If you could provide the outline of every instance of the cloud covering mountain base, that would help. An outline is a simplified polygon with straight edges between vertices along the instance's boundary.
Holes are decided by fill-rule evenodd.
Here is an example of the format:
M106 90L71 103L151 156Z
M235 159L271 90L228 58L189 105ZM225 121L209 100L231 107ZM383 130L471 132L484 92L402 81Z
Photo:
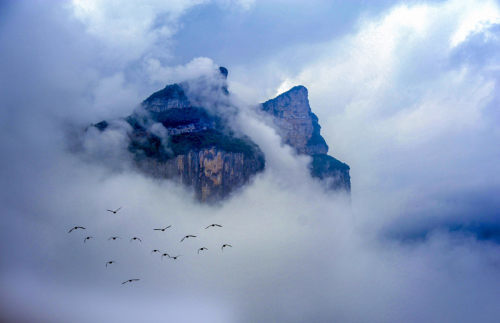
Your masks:
M121 136L107 138L110 143L94 151L105 163L94 163L68 150L68 137L94 121L127 115L147 95L183 73L189 76L214 62L201 58L181 67L166 67L165 57L153 53L169 51L159 39L174 37L174 33L155 32L140 48L116 62L111 51L86 26L58 5L8 5L1 28L0 43L10 45L0 52L1 87L0 147L1 204L0 318L7 321L67 322L124 321L158 322L163 320L218 322L496 322L500 314L497 304L500 294L500 256L495 231L500 222L497 199L500 186L498 175L498 57L498 3L484 0L472 16L468 1L448 1L419 6L395 6L376 17L369 17L347 36L305 47L324 48L325 57L312 56L301 62L299 47L282 49L297 52L299 74L281 67L283 78L255 72L242 60L236 61L230 91L242 95L236 122L240 130L251 137L266 154L266 170L226 202L211 207L194 202L192 191L171 182L146 178L129 167L120 147ZM300 82L309 88L312 110L318 115L326 141L332 146L332 152L351 165L352 196L330 193L308 175L308 157L295 155L290 147L281 145L276 131L244 102L262 102L265 91L254 85L266 83L277 89ZM405 34L392 39L392 46L367 51L393 29ZM150 253L155 248L182 255L176 262ZM402 13L426 18L427 26L396 18ZM280 64L279 59L260 57L269 74ZM379 64L360 65L358 60L371 62L366 51L380 56ZM86 226L86 231L67 232L74 225ZM197 234L198 238L178 242L186 234ZM172 224L172 228L162 233L152 229ZM129 278L140 278L139 283L120 285ZM224 228L204 229L210 223L221 223ZM128 241L132 236L142 237L142 244ZM105 210L124 206L116 215ZM188 9L175 10L177 20ZM200 246L209 248L204 254L195 253ZM154 79L151 72L159 70L163 76ZM106 240L114 234L123 238L116 241ZM234 248L220 249L223 243L230 243ZM107 260L117 261L106 269ZM244 83L250 88L238 93ZM83 244L86 235L95 237Z

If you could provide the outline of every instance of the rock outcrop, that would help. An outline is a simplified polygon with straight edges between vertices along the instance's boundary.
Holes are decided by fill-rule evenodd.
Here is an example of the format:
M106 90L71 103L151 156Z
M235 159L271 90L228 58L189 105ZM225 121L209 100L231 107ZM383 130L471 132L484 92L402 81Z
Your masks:
M228 196L233 191L248 182L249 178L256 173L262 170L264 166L264 159L260 156L247 155L242 152L231 152L221 149L214 145L210 147L190 150L184 154L180 154L168 160L161 160L153 158L146 158L139 161L138 165L141 170L155 177L167 178L174 179L183 184L194 188L196 196L200 201L207 202L212 202L221 200Z
M287 144L295 148L298 154L305 154L313 157L310 166L311 175L325 182L326 186L331 189L343 189L350 192L350 183L349 166L332 157L327 154L329 148L321 134L317 116L311 110L309 103L307 89L303 86L297 86L273 99L264 102L261 106L262 110L273 116L273 120L278 132L282 138L283 143Z
M167 85L164 89L154 93L143 101L139 109L125 119L132 129L128 135L129 141L128 149L134 157L134 162L138 169L152 177L171 179L193 188L198 199L203 202L214 202L222 200L249 181L251 177L264 169L265 163L264 155L258 146L246 136L236 136L228 121L233 110L229 102L226 81L227 69L221 67L215 79L199 79L184 83ZM103 121L93 126L102 131L106 131L109 122Z
M231 119L237 110L231 103L227 86L227 69L221 67L213 74L184 82L169 85L151 95L141 103L140 107L117 124L128 124L126 132L128 149L138 170L152 177L174 180L194 189L195 195L201 202L217 202L227 197L233 192L250 181L253 176L265 168L265 157L259 147L248 137L236 134L232 127ZM262 104L262 110L271 114L284 143L294 147L299 154L305 154L312 157L310 168L311 175L324 181L328 188L350 190L349 166L328 155L328 146L321 135L318 119L311 110L309 105L307 89L302 86L297 86L273 99ZM93 125L101 133L112 130L111 122L103 121Z

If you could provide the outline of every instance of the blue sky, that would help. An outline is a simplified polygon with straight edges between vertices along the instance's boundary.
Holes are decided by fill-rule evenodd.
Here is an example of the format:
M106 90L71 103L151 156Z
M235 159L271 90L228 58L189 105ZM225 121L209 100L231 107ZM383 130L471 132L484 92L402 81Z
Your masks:
M127 2L94 0L65 2L11 1L0 4L0 146L1 202L3 206L0 265L0 307L6 318L45 321L158 321L167 311L178 321L249 322L283 321L402 322L494 322L498 315L499 280L500 202L499 57L500 3L492 0L406 1L297 1L205 0ZM229 68L229 89L240 113L236 125L263 148L267 161L266 172L240 193L216 208L194 204L190 192L170 182L153 182L128 168L121 132L86 144L95 154L86 159L68 152L68 143L87 124L128 115L146 96L168 84L208 73L220 64ZM307 158L297 156L281 142L273 128L253 113L254 106L300 83L308 88L312 111L317 114L331 154L351 166L352 192L350 200L324 191L306 175ZM69 227L85 223L100 240L113 234L149 236L151 227L174 224L173 236L155 236L145 239L144 247L177 248L178 236L220 220L228 231L204 238L206 243L232 242L234 252L200 259L190 255L174 265L152 260L149 253L128 244L83 245L80 236L66 234ZM115 282L140 274L143 282L125 290ZM124 205L121 218L110 218L103 210ZM123 265L105 271L104 262L112 255Z

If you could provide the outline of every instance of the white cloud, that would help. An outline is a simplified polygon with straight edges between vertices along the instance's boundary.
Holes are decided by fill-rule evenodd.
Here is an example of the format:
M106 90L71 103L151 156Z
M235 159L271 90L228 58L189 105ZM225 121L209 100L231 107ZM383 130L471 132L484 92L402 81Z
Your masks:
M249 10L254 7L256 0L214 0L221 6L227 8L233 7L240 8L244 10Z
M172 66L163 66L159 60L155 59L148 59L145 64L146 70L151 81L160 83L161 84L169 84L176 83L197 78L204 75L206 76L211 75L216 71L218 67L210 58L202 57L197 57L184 65Z
M111 76L99 79L92 93L93 101L88 103L96 110L96 114L101 116L104 119L121 117L128 114L137 106L141 99L134 87L126 83L123 73L120 72Z
M482 32L491 25L500 23L500 9L497 2L492 0L490 1L473 1L465 2L462 6L458 8L457 12L460 16L460 21L457 30L453 35L450 43L453 48L466 40L469 35Z
M410 144L435 138L442 134L452 134L472 128L482 127L482 115L481 111L490 101L495 90L494 80L486 80L464 69L457 71L451 71L443 75L442 79L429 83L429 89L422 93L421 99L413 106L408 107L408 111L404 110L383 122L380 132L384 129L393 129L397 139L402 144Z
M485 21L492 23L500 18L499 7L490 1L450 1L439 4L420 4L412 6L397 6L378 20L363 20L357 33L322 45L323 54L314 62L306 65L298 75L285 79L279 87L279 92L296 84L305 84L309 89L312 106L323 118L334 118L336 126L356 122L362 127L369 126L374 131L385 130L378 134L410 138L432 139L452 129L459 130L473 125L481 120L481 111L490 102L495 90L495 80L489 75L477 75L477 71L470 71L464 66L451 66L452 49L449 45L465 41L466 35L475 30ZM432 129L430 133L422 136L424 130ZM483 66L485 71L490 66Z
M88 32L103 41L104 45L128 59L135 59L152 50L153 45L165 48L165 44L176 31L179 26L179 18L189 9L207 1L203 0L171 0L167 1L155 0L136 2L112 0L73 0L71 8L76 18L84 24Z
M170 58L169 41L181 26L180 19L185 13L195 6L212 2L213 0L150 0L137 2L133 1L105 0L72 0L70 8L76 18L83 23L87 31L102 41L103 46L111 51L109 55L115 54L118 60L133 60L145 55L152 57ZM240 8L244 10L250 10L254 5L255 0L215 0L222 8Z

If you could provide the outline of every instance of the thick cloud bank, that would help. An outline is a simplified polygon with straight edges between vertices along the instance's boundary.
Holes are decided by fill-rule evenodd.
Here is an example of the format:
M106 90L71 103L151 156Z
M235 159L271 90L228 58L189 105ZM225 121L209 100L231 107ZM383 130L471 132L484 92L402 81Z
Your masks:
M47 322L159 322L167 320L188 322L496 322L499 316L500 272L498 196L500 192L498 88L499 8L496 2L451 1L411 6L395 6L377 16L366 16L352 32L316 46L319 54L296 66L301 72L285 76L281 89L300 83L308 87L312 106L333 154L351 165L352 197L327 192L307 174L307 157L295 155L289 147L281 146L279 137L266 120L235 98L233 103L239 110L234 126L253 138L266 154L266 170L247 187L219 206L196 204L190 191L167 181L157 181L138 174L127 163L123 132L110 132L108 137L87 141L94 155L84 157L71 153L71 140L84 125L129 114L144 97L168 83L194 77L217 65L209 58L197 58L182 66L172 66L160 55L162 39L172 39L182 20L182 14L200 2L161 10L174 27L167 35L152 9L121 8L128 13L146 14L148 26L103 47L101 29L109 31L127 21L110 19L110 9L90 18L71 6L5 3L0 28L0 67L1 195L0 318L6 321ZM241 77L236 71L229 90L241 88L241 79L254 78L247 87L258 87L263 75ZM150 253L153 248L182 256L175 261ZM121 47L146 33L133 54ZM259 4L249 1L235 1L247 10ZM223 228L204 229L210 223L221 223ZM179 242L185 234L194 234L199 237ZM173 227L162 233L152 229L169 225ZM129 278L141 278L139 282L120 284ZM271 65L285 64L263 56ZM204 245L208 250L198 256L196 250ZM142 243L128 241L134 236L142 237ZM105 210L123 207L116 215ZM87 228L67 233L75 225ZM118 61L112 50L125 55ZM233 245L221 252L223 242ZM109 259L117 262L106 268ZM239 71L252 68L241 65ZM115 242L107 238L121 236ZM95 237L84 243L85 236Z

